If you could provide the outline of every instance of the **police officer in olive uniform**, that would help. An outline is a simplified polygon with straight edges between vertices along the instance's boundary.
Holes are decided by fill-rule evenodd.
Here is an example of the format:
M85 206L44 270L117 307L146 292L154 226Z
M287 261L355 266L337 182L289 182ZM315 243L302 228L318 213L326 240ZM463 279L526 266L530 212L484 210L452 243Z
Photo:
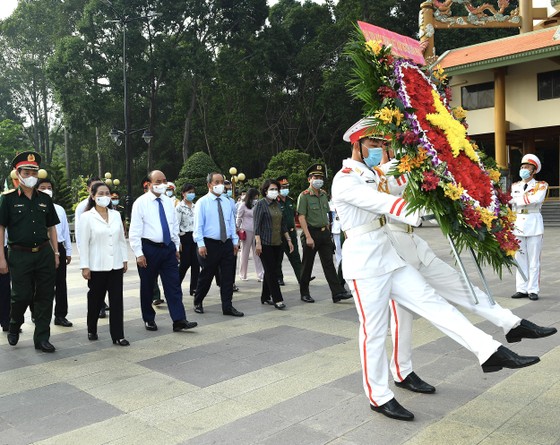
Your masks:
M12 164L17 173L18 187L3 194L0 198L0 242L4 243L5 229L8 228L8 258L6 259L3 250L0 254L0 274L10 272L12 280L11 309L8 336L8 343L13 346L18 343L20 328L24 321L24 313L32 302L35 322L34 342L35 348L47 352L55 352L55 347L49 342L50 334L50 323L53 310L55 280L59 259L56 225L60 222L51 198L46 194L33 189L36 183L41 159L39 154L34 152L24 152L15 157Z
M353 297L344 288L340 282L333 261L333 244L329 227L329 206L327 193L322 189L326 171L325 166L321 164L314 164L305 171L311 186L299 195L297 206L298 218L303 232L301 236L303 254L302 265L302 271L300 279L300 292L301 300L312 304L315 300L310 296L309 285L315 256L318 251L326 280L331 290L333 302L337 302Z
M281 187L278 202L283 214L284 219L294 248L291 253L287 240L282 237L282 249L279 253L277 273L279 284L284 285L282 266L282 259L285 252L295 273L298 283L300 282L302 264L298 248L297 235L297 231L295 225L295 202L289 195L289 182L287 176L281 176L276 179L279 183Z

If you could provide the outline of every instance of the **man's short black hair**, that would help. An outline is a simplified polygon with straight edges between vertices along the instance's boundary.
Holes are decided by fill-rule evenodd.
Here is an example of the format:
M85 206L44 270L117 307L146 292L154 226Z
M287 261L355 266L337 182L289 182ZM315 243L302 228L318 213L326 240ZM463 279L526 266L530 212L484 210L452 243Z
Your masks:
M42 179L38 179L37 184L36 182L35 188L38 188L41 184L46 183L50 184L54 189L54 185L53 181L48 178L40 178Z

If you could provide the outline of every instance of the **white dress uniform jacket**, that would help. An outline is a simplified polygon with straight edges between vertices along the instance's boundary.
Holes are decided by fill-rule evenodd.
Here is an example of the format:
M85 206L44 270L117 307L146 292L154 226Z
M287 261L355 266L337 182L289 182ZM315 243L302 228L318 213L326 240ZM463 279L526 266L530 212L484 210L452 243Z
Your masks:
M529 182L525 183L521 181L514 183L511 188L511 192L512 198L511 202L513 210L517 215L514 234L517 236L529 236L542 235L544 231L543 219L541 213L541 208L547 194L548 184L543 181L536 181L533 177Z

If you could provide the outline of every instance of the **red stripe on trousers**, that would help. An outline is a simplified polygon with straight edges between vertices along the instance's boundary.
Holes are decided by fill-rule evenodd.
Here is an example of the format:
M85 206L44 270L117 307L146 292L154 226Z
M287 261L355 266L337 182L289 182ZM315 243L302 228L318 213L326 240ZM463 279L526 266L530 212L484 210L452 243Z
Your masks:
M393 358L396 368L397 375L400 381L404 380L402 376L400 371L400 367L398 359L399 343L399 335L398 337L399 329L399 321L396 309L396 304L393 299L390 301L391 311L392 309L395 325L394 341L393 354Z

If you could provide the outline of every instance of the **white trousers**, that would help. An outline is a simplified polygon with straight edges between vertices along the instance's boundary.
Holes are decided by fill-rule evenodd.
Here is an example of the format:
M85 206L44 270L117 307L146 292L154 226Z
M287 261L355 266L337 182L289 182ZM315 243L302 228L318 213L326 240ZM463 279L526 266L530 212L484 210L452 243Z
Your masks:
M390 297L426 319L448 336L475 354L482 364L496 351L500 344L487 334L475 327L454 307L447 302L430 287L418 271L409 264L392 272L372 278L352 280L350 284L360 321L359 346L363 372L363 384L367 397L374 406L382 405L394 397L388 385L388 363L385 351L385 344L389 318L388 314Z
M516 291L524 293L533 293L538 294L540 289L540 258L542 249L543 237L542 235L535 236L519 236L517 237L520 242L520 248L516 253L515 258L521 269L529 280L524 280L519 272L516 272Z
M469 288L458 271L439 258L435 258L428 266L420 264L418 270L430 286L441 296L447 300L460 306L486 319L502 329L505 335L520 323L521 319L509 310L501 307L498 303L491 305L486 294L477 287L473 287L480 304L474 304ZM412 332L413 316L412 312L392 300L390 304L393 350L390 361L391 372L395 381L402 381L413 371L412 362Z
M264 276L264 270L259 256L255 254L256 245L255 244L254 231L246 231L246 240L240 240L241 248L241 260L239 266L239 274L240 278L244 280L247 279L248 265L250 251L252 250L253 254L253 259L257 276L257 278L262 280Z

